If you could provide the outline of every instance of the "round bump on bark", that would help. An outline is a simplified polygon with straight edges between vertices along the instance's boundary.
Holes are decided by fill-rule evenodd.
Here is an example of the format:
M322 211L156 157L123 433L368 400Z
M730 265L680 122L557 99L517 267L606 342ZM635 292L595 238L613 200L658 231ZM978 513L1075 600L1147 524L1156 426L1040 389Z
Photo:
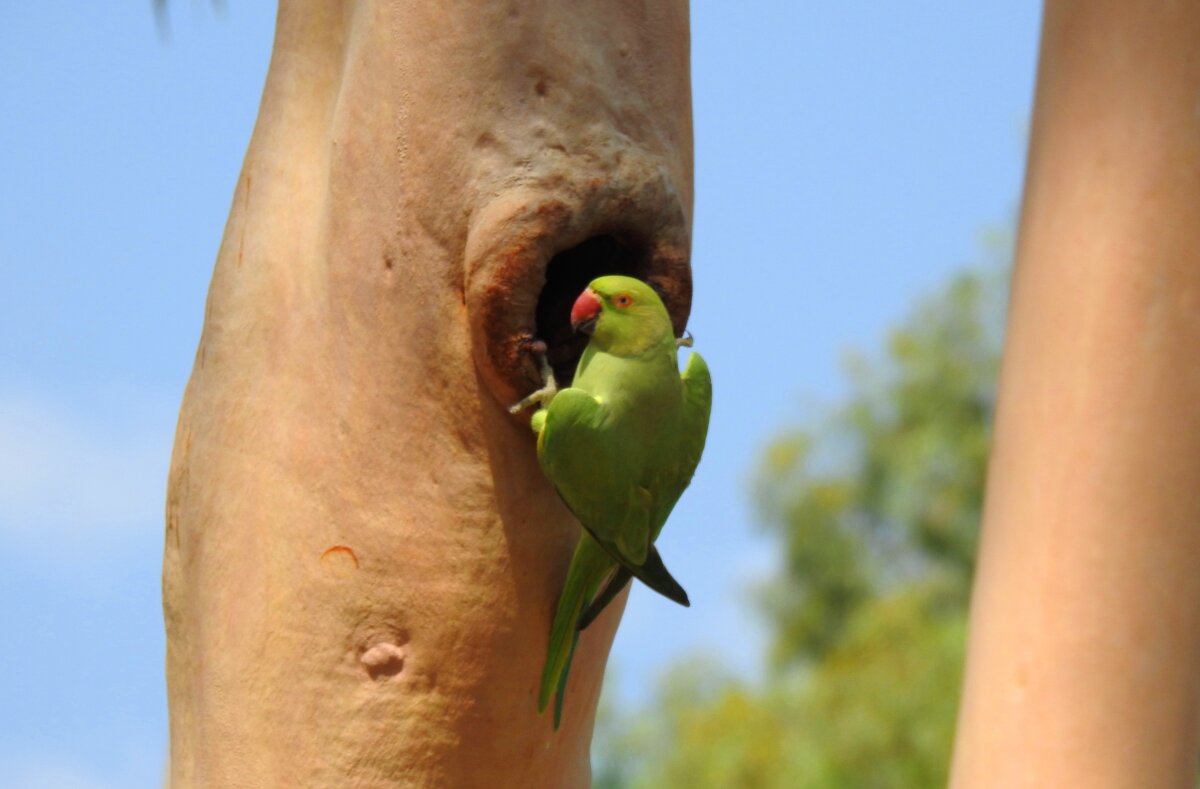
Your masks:
M395 676L404 669L405 652L402 645L382 641L371 646L362 653L359 659L371 680L378 680Z

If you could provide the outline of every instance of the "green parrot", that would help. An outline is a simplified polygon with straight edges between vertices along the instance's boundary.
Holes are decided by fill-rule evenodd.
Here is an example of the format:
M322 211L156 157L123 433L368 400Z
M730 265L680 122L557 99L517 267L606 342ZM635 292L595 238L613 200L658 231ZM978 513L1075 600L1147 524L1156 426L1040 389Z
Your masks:
M701 355L691 352L682 376L678 371L677 348L692 341L676 339L668 312L656 292L644 282L627 276L607 276L594 279L575 302L570 315L573 328L591 335L570 387L558 391L549 366L542 360L546 386L511 408L515 412L535 403L541 406L532 417L540 465L583 528L555 612L539 695L539 713L545 710L552 692L556 697L554 725L560 724L565 687L579 631L586 627L634 576L680 605L690 605L686 593L665 568L653 543L697 467L705 444L711 404L711 379Z

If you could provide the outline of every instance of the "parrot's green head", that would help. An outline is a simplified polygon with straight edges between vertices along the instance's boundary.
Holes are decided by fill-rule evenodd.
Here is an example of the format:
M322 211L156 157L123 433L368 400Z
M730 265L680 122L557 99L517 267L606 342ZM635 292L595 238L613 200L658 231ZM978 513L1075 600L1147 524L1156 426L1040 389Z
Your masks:
M577 330L591 335L591 343L601 350L617 356L636 356L659 346L674 345L674 335L670 317L660 297L648 284L632 277L614 275L601 277L592 281L575 302L571 312L571 325Z

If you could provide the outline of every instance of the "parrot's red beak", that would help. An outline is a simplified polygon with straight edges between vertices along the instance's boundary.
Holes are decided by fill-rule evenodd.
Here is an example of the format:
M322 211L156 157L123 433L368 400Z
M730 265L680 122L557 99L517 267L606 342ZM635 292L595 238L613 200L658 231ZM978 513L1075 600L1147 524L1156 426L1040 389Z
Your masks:
M601 312L601 302L590 288L582 292L573 305L570 316L571 325L574 330L588 334L594 330L596 322Z

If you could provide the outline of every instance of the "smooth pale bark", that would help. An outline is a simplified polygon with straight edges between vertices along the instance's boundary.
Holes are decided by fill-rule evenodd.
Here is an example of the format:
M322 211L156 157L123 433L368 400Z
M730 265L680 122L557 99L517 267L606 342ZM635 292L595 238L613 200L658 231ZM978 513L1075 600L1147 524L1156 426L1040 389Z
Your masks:
M550 256L598 234L609 234L633 251L627 267L662 284L677 325L684 324L690 302L691 135L687 7L684 2L282 1L270 72L213 277L201 341L182 409L171 470L163 578L173 787L262 786L558 787L589 784L588 748L603 668L622 605L590 627L579 644L561 731L536 712L536 694L552 612L579 528L537 468L532 432L503 408L538 384L524 344L535 330L534 311Z
M984 520L981 560L974 594L967 674L952 779L954 787L1132 787L1191 787L1196 769L1200 699L1200 11L1200 3L1049 1L1046 8L1031 147Z

